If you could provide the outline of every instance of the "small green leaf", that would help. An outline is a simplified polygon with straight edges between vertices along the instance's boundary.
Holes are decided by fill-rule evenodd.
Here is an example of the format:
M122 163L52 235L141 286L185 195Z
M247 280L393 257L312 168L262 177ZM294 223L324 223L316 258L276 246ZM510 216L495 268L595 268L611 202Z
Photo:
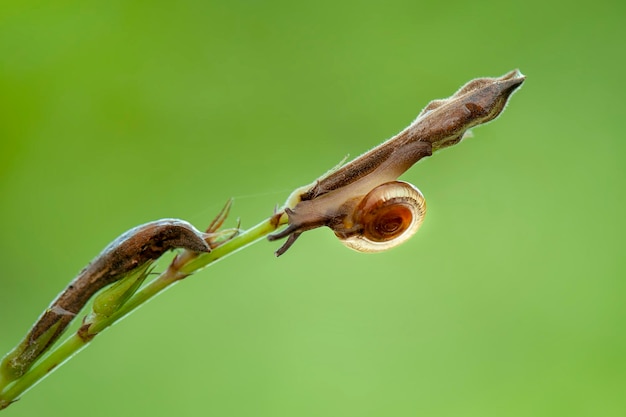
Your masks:
M105 318L110 316L120 308L139 288L151 271L149 268L154 261L150 260L131 272L125 277L115 283L95 297L93 304L93 310L94 316L92 322L100 318Z

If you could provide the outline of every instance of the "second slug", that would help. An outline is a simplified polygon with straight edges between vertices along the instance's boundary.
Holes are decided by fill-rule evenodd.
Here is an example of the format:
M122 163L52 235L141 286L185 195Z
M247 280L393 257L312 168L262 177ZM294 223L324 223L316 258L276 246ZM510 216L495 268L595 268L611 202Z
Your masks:
M12 359L13 373L17 376L23 375L37 358L58 339L70 323L94 294L103 288L121 279L132 271L151 260L155 260L171 249L182 248L195 252L209 252L210 248L204 239L203 234L187 222L176 219L163 219L138 226L124 233L112 242L87 266L77 276L43 313L19 346L19 350L11 353L15 355Z

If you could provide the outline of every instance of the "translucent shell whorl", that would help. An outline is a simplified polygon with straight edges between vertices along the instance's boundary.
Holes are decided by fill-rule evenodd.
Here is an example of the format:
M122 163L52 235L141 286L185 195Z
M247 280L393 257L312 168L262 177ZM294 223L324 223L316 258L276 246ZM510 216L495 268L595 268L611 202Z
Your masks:
M352 216L353 226L350 228L356 232L348 234L336 229L335 232L345 246L360 252L380 252L394 247L406 241L418 230L424 218L426 210L425 200L421 192L414 185L401 181L394 181L377 186L365 196L357 206Z

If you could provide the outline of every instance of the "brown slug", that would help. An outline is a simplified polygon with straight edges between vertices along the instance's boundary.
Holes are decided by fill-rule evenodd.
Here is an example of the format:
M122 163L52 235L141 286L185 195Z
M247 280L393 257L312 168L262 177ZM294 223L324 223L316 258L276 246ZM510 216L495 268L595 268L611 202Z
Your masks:
M27 371L34 361L59 338L69 324L93 295L103 288L119 280L148 261L155 260L171 249L182 248L195 252L209 252L210 248L204 239L204 234L197 230L190 223L177 219L163 219L138 226L124 233L112 242L91 262L77 276L51 304L33 326L23 341L12 354L16 355L10 361L15 376L20 376Z

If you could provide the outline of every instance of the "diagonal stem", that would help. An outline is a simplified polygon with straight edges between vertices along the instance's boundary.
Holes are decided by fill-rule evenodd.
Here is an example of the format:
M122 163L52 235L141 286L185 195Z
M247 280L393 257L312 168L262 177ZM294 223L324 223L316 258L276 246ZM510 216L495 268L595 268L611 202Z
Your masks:
M92 323L87 328L83 327L55 348L20 378L14 381L3 381L0 376L0 410L5 408L38 383L87 345L96 335L123 318L176 282L230 255L259 240L283 225L287 223L287 217L279 213L263 221L255 226L236 236L207 253L197 255L189 251L185 251L176 258L166 271L139 291L113 314Z

